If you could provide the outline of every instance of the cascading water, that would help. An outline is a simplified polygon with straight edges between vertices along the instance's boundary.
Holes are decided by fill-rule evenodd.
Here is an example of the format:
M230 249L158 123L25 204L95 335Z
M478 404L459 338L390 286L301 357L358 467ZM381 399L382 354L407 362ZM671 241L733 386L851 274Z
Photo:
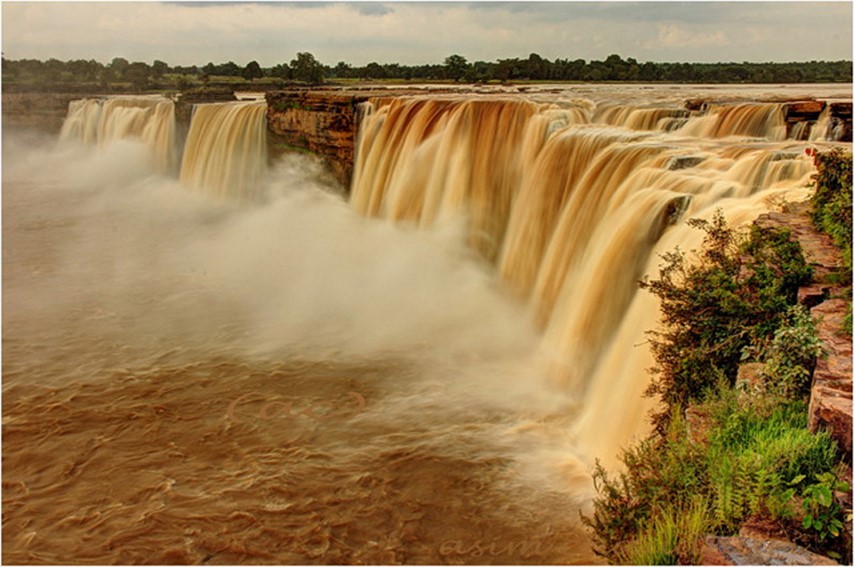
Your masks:
M688 117L685 111L663 108L638 109L607 105L598 110L577 106L541 105L525 100L460 99L438 102L417 98L372 101L364 115L350 204L361 213L430 226L444 209L466 215L470 244L494 265L507 286L529 306L533 321L543 330L540 350L555 382L572 394L588 416L610 415L609 437L599 435L585 443L584 427L576 430L584 453L610 460L625 443L644 429L641 397L650 357L640 356L643 331L656 327L657 313L649 298L637 295L636 280L655 271L661 242L680 243L663 237L671 232L690 242L683 220L687 217L708 217L718 206L731 218L743 223L770 207L770 201L807 185L812 164L797 146L769 145L785 138L785 124L780 104L737 104L711 107L706 115ZM618 370L622 378L635 384L616 402L600 393L618 377L609 375L618 362L632 359L638 362ZM740 135L737 146L716 140ZM683 121L676 129L671 120Z
M257 195L266 165L266 102L235 102L195 105L184 150L180 176L181 182L190 187L202 189L216 196L236 198L250 198Z
M160 171L169 172L174 169L177 153L175 135L174 103L170 100L155 96L118 96L105 99L85 99L73 101L69 104L69 111L60 133L60 141L80 141L86 144L103 146L118 140L131 139L139 140L148 147L155 164Z
M711 105L705 115L689 120L678 130L683 134L703 138L718 138L730 136L746 136L776 141L782 140L786 138L785 120L782 105L774 103L743 103L730 105Z
M374 98L364 105L349 204L304 155L283 158L266 167L264 102L196 105L179 172L156 164L151 155L173 155L172 103L134 97L72 102L59 145L4 135L3 293L3 560L8 563L528 564L596 563L577 513L590 505L592 460L612 465L618 448L644 432L646 369L653 365L642 334L659 321L656 299L636 288L637 279L654 272L662 252L699 247L702 235L683 221L722 210L734 226L749 222L779 198L804 195L812 167L801 142L781 140L780 105L737 103L689 113L681 109L682 87L577 87L547 93ZM769 100L748 90L738 100Z

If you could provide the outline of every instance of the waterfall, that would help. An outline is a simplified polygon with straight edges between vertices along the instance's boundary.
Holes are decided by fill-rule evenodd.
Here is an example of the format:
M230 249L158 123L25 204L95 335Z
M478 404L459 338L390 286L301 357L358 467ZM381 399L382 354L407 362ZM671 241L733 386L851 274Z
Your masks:
M88 145L101 147L119 140L137 140L147 146L157 171L169 174L178 173L182 183L191 188L202 189L215 196L239 198L250 197L258 191L266 165L266 103L257 101L201 104L194 106L189 132L181 159L176 142L176 125L173 101L157 96L117 96L104 99L84 99L72 101L60 133L60 140L81 142Z
M128 139L141 141L149 148L154 164L160 171L169 172L173 170L176 162L176 154L174 106L172 101L159 96L118 96L105 99L85 99L72 101L69 105L68 113L60 133L60 140L66 141L73 140L80 141L85 144L102 146L111 142Z
M669 130L676 120L681 124L691 113L683 109L661 107L645 108L639 108L628 105L604 105L596 111L595 121L614 126L619 126L636 130Z
M830 134L831 126L830 107L828 106L823 109L818 119L812 127L809 137L809 141L822 141L831 139L832 134Z
M542 331L541 348L556 387L572 394L583 409L575 430L580 453L612 460L618 449L644 430L644 417L652 402L642 398L652 361L643 334L658 325L657 303L649 293L638 293L637 280L657 270L660 254L679 246L686 250L700 246L701 234L685 225L686 218L711 216L718 206L734 225L745 224L770 207L772 201L804 189L813 167L796 143L785 141L785 120L779 104L737 104L711 107L703 117L663 108L640 108L573 102L549 104L519 99L404 97L372 100L364 107L350 205L361 214L428 228L444 215L464 215L469 243L495 270L511 292L528 305L530 316ZM720 139L740 135L737 145Z
M205 104L195 105L181 164L180 179L186 186L204 190L215 196L239 198L252 197L258 191L266 165L266 103L249 101Z
M718 138L730 136L744 136L778 141L786 139L786 126L783 105L776 103L742 103L730 105L711 105L705 115L688 120L679 130L683 134L701 138Z

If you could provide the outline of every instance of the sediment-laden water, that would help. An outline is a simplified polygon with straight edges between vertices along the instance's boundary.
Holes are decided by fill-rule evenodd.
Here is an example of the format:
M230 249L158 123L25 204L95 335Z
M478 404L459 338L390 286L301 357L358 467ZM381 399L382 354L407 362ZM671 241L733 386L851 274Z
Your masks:
M263 170L262 106L254 102L197 108L181 161L166 100L73 103L61 141L23 133L3 132L3 561L9 563L455 563L595 563L578 515L591 498L590 466L596 456L612 463L619 447L645 431L647 353L642 332L656 323L656 304L634 287L637 279L654 270L661 250L697 247L699 237L683 221L722 208L731 221L744 224L782 199L806 195L811 165L803 150L807 143L784 139L772 104L711 109L718 120L678 112L673 101L690 93L634 89L624 101L618 91L548 93L527 98L425 97L372 101L366 109L353 188L348 198L307 158L287 158Z

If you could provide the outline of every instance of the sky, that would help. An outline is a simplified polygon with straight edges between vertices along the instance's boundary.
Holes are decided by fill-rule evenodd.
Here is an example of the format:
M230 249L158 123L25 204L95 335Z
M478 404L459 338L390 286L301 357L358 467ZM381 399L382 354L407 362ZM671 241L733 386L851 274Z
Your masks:
M614 53L643 62L775 62L852 59L852 2L305 2L2 2L2 52L8 59L93 59L106 63L118 56L151 64L156 58L172 65L200 65L233 61L242 66L255 59L264 67L291 61L297 52L310 52L321 62L332 66L341 61L360 66L371 62L408 64L442 63L449 54L461 54L470 61L521 57L536 53L545 58L601 60Z

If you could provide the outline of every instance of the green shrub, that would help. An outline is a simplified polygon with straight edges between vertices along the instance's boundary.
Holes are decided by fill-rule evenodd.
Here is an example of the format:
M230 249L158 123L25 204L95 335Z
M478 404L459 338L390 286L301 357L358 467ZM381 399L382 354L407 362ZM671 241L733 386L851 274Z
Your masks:
M842 517L842 508L833 498L833 491L842 491L846 492L851 489L848 483L839 481L831 471L815 475L816 482L805 486L802 492L804 499L802 504L805 514L802 525L804 529L814 531L819 540L823 541L829 537L838 538L843 528Z
M694 503L684 509L666 509L657 515L649 527L625 548L618 559L618 563L633 565L675 565L698 564L701 558L702 541L708 526L706 514L708 504L702 499L695 499Z
M650 563L672 560L677 554L680 562L686 562L688 554L676 551L679 529L687 519L683 517L700 498L703 502L702 528L725 536L737 533L744 521L753 516L782 520L792 517L793 482L806 478L814 478L833 470L837 457L835 444L825 432L814 434L807 430L807 408L804 401L787 399L774 393L748 399L723 382L703 403L694 405L695 414L701 416L706 433L701 442L678 411L668 421L664 437L654 435L624 452L620 458L624 466L612 479L599 464L594 474L594 484L597 490L592 517L582 517L582 521L593 530L594 551L615 563Z
M772 500L796 478L816 475L833 469L837 458L835 442L824 432L813 434L807 430L807 407L803 401L794 401L768 395L746 402L738 402L735 394L730 390L718 394L701 407L712 419L708 441L709 446L708 455L709 478L713 489L717 530L722 533L735 533L742 521L752 515L768 515L778 517L783 514Z
M591 517L582 516L582 522L593 530L594 552L616 562L625 555L624 545L638 537L642 527L648 525L661 509L686 509L697 497L702 495L707 484L706 457L702 447L690 441L687 423L678 415L669 421L667 436L663 439L651 437L623 452L620 459L626 466L611 479L598 462L593 475L595 487L599 495L593 502L594 509Z
M843 276L847 283L851 283L852 218L851 152L835 148L829 151L814 154L814 162L818 171L813 177L816 188L812 201L812 216L815 226L830 235L842 251L845 272Z
M746 234L729 229L719 209L711 222L694 219L688 223L706 232L703 249L695 254L695 261L689 263L680 250L663 255L664 263L659 272L659 280L639 282L641 286L660 298L663 328L649 333L652 352L655 358L654 377L647 395L658 395L665 404L665 409L654 417L660 431L672 407L683 408L693 401L700 401L721 378L733 385L744 347L769 341L783 320L788 307L796 301L798 287L810 279L811 269L804 259L799 244L792 239L788 230L760 230L755 227Z
M772 388L789 398L808 397L810 390L812 374L815 367L816 358L822 353L822 344L817 335L815 324L807 308L797 304L788 311L784 325L776 330L766 357L765 372Z
M798 244L786 230L760 230L755 227L740 234L727 227L719 210L711 221L688 221L706 232L703 249L689 262L680 250L665 255L658 279L640 284L661 299L663 329L650 334L656 374L647 394L659 396L663 407L654 415L655 433L621 454L622 469L611 476L597 463L593 481L597 491L592 515L581 519L593 532L594 551L614 563L647 564L693 563L699 560L699 543L706 530L721 534L735 534L749 517L777 520L800 542L816 550L832 551L832 546L821 542L839 532L842 511L827 496L834 470L838 459L836 443L824 432L808 432L806 394L820 345L809 311L795 304L798 290L812 275ZM764 363L765 383L755 392L740 391L734 385L739 363L749 358ZM796 520L798 496L803 497L803 522ZM803 479L815 479L819 482L803 487Z

